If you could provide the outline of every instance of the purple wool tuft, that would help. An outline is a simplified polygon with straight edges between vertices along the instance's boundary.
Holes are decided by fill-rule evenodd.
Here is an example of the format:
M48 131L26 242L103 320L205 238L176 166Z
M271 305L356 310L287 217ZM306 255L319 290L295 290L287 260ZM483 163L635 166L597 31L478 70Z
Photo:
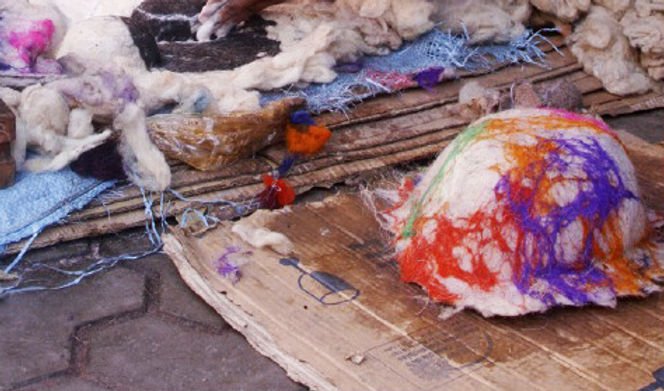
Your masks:
M441 81L445 68L439 67L433 67L420 72L414 75L414 79L420 87L430 91Z
M216 262L217 271L221 276L230 280L233 284L237 283L241 279L242 275L240 267L237 263L230 259L232 255L249 255L253 254L249 251L242 251L241 247L233 246L229 246Z

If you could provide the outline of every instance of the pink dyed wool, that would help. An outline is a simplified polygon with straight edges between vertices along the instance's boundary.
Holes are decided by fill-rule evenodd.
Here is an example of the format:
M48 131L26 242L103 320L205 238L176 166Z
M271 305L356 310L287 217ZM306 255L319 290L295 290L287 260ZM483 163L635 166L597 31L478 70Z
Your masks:
M49 49L55 32L55 26L52 20L48 19L33 21L22 21L22 23L12 23L8 26L4 28L0 27L0 41L4 42L0 48L0 62L7 67L22 71L31 71L37 62L37 59Z

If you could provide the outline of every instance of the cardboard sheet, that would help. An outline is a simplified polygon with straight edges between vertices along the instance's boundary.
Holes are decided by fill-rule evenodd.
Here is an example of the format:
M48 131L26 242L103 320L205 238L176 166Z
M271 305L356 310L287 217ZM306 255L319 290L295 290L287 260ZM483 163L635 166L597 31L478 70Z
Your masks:
M269 249L256 249L242 241L225 224L201 237L187 237L178 229L165 236L166 251L173 260L187 284L245 337L255 348L281 365L292 378L316 390L549 390L654 390L664 386L664 295L657 294L645 299L621 299L616 309L598 308L558 308L547 313L516 318L484 318L471 311L464 311L446 320L439 319L443 307L429 303L422 289L399 282L398 269L386 245L388 239L358 194L332 196L323 201L253 216L249 221L257 228L265 228L286 235L294 245L293 254L281 255ZM639 170L642 186L647 194L659 195L649 199L649 206L660 208L664 205L662 171L648 170L648 164L664 164L664 149L622 135ZM242 266L242 278L236 284L218 273L218 259L225 254Z

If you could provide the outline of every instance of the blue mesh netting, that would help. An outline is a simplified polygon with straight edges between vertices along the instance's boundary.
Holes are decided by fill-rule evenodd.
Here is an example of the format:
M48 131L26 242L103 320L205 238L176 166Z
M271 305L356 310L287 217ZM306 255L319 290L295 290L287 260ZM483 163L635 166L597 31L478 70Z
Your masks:
M543 65L542 60L546 53L537 45L548 40L538 32L528 31L510 43L475 46L469 45L466 35L455 35L435 29L416 40L405 44L401 49L384 56L369 56L363 59L362 69L355 73L340 73L333 82L326 84L313 84L301 89L293 87L279 91L263 93L262 104L288 96L299 96L307 99L308 109L316 114L325 111L345 111L350 105L379 94L393 92L390 88L368 77L370 72L397 72L401 74L413 74L431 68L452 68L473 71L487 69L496 64L525 62Z

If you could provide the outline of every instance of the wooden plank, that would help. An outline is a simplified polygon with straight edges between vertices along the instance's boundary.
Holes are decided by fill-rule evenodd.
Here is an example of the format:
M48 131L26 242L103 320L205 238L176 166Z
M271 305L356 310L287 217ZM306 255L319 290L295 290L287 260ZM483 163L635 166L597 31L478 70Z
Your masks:
M636 389L645 384L651 379L651 372L662 366L664 358L660 351L627 334L620 331L585 314L583 309L561 309L549 314L525 318L501 320L501 326L510 329L525 339L539 345L543 349L554 352L556 356L588 374L592 374L594 380L609 389ZM629 351L630 347L638 350Z
M567 48L562 47L560 55L551 53L547 59L549 67L530 65L504 67L500 71L473 75L464 75L463 79L443 83L430 92L423 90L409 90L395 95L379 97L357 106L347 116L339 113L322 115L318 119L335 130L325 152L313 158L300 161L291 174L295 176L311 173L305 177L311 181L305 187L342 181L350 175L356 175L361 164L344 169L337 166L350 165L360 161L371 161L366 167L384 167L383 157L398 152L407 152L398 155L404 160L387 159L394 164L435 156L439 149L422 147L428 144L441 148L469 119L463 120L453 113L459 89L470 78L507 93L515 80L527 80L537 83L563 78L573 81L585 95L584 101L598 114L630 111L664 105L664 101L651 94L644 96L645 103L638 97L623 99L601 91L601 85L597 79L584 73ZM60 241L71 240L93 234L109 233L143 224L143 200L139 190L132 186L122 186L112 196L102 197L83 210L71 215L69 220L78 226L64 229L65 225L47 229L32 245L36 249ZM261 175L277 165L286 154L283 145L266 149L257 157L215 172L198 172L179 163L173 167L173 188L186 196L209 198L222 194L245 194L241 190L233 192L234 188L260 188ZM316 173L326 168L335 175L320 176ZM654 201L659 190L655 189L647 198ZM19 251L21 243L9 247L10 252ZM115 224L106 222L109 215L116 220ZM560 39L554 37L554 43L562 46Z
M255 226L282 233L294 243L294 252L288 257L263 249L255 249L240 241L225 225L201 238L186 237L178 229L165 237L166 251L172 257L184 280L262 352L284 367L291 377L314 389L422 390L483 388L519 390L578 389L637 389L653 382L651 372L664 365L664 355L658 342L664 335L664 321L639 312L627 302L622 311L630 314L630 320L609 322L586 310L560 309L547 314L517 318L485 319L467 310L447 320L437 319L438 307L426 304L423 291L399 281L398 272L376 220L358 195L342 195L319 202L249 217ZM218 275L215 266L216 260L231 246L242 247L243 278L236 284ZM327 289L310 276L317 271L341 278L347 285L331 295L341 301L335 305L318 300ZM283 262L284 258L297 258L299 270ZM658 298L638 301L645 307L652 308ZM363 359L358 365L345 358L354 355ZM259 336L253 329L258 327L262 330Z
M418 160L432 156L443 148L450 141L444 140L439 143L424 146L404 151L388 156L356 161L346 164L342 164L326 167L298 175L289 176L289 182L299 194L316 186L324 187L333 185L354 176L366 173L404 162ZM127 228L143 226L146 221L141 199L141 208L109 217L108 215L90 220L77 221L69 218L70 223L45 230L33 244L32 248L40 248L70 240L74 240L90 236L107 234L113 232L118 232ZM223 200L238 201L247 200L259 193L263 188L262 182L244 186L215 191L197 196L195 201L206 202ZM153 213L158 217L163 210L165 218L182 212L193 204L175 199L171 199L169 207L161 210L158 201L153 208ZM6 246L6 253L10 254L19 252L23 246L23 241Z
M640 301L634 300L624 300L621 305L614 310L602 309L593 309L590 313L604 323L608 324L653 347L660 350L660 354L664 354L664 335L659 324L664 321L664 317L655 315L661 313L657 308L657 303L662 301L664 294L660 293L651 298L645 310L639 306ZM641 319L641 327L638 334L634 333L631 329L633 319ZM654 316L650 309L657 309Z
M650 110L664 107L664 93L658 92L652 92L642 96L635 96L617 99L600 104L597 108L597 110L605 115L614 116L622 115L642 111Z
M511 382L503 389L513 389L521 382L528 383L528 389L547 389L560 378L564 378L565 382L559 385L559 389L595 389L601 387L568 367L564 362L557 361L552 355L540 349L535 345L497 327L487 327L484 321L469 313L463 313L444 323L460 335L455 338L464 339L481 329L483 335L491 341L492 349L486 356L487 363L503 368L500 376L507 376L507 380ZM337 247L351 249L361 257L360 265L370 264L372 268L365 271L366 275L389 275L392 281L398 281L398 269L386 244L390 239L380 236L380 229L362 201L356 198L343 202L343 213L329 213L329 209L314 208L315 215L308 219L315 224L341 231L354 242L334 241ZM391 300L406 302L417 308L422 306L421 301L411 300L423 294L419 289L405 285L401 288L408 293L401 296L395 295L392 291L388 294ZM282 224L274 224L269 226L283 233L285 226L299 227L294 234L290 229L288 233L300 236L300 232L317 232L313 228L302 229L300 225L289 219ZM428 315L433 324L439 324L433 306L427 314L421 310L419 316ZM301 237L302 241L307 243L313 238ZM358 268L358 262L345 267ZM302 216L296 221L302 221ZM311 249L317 252L316 248Z
M343 126L400 116L458 101L458 92L467 80L474 80L485 86L504 90L509 88L515 81L526 80L533 82L540 82L554 79L582 69L568 50L563 48L562 55L552 53L547 59L547 67L529 64L525 65L515 65L491 72L478 75L467 75L458 79L445 82L435 87L430 91L419 89L407 90L394 95L384 95L367 101L355 107L348 113L329 113L319 116L320 121L333 129Z
M350 194L272 212L261 212L245 219L255 226L282 233L293 241L294 251L286 256L264 249L253 249L232 233L229 222L200 238L187 237L177 229L165 236L166 251L173 259L185 281L261 351L283 366L291 377L315 389L423 390L448 389L575 389L608 390L642 388L654 382L653 373L664 365L664 295L658 294L642 300L620 300L616 310L596 308L560 308L545 314L514 318L484 318L468 310L446 320L438 319L439 307L429 304L420 288L399 282L398 270L388 245L390 239L381 230L370 208L366 207L360 196ZM308 175L335 177L340 170L355 165L358 170L377 168L419 153L426 155L440 146L417 143L423 138L459 131L453 127L445 131L419 132L417 124L403 127L417 135L403 141L381 142L384 156L301 173L292 178L299 187L312 182ZM635 164L647 206L661 210L664 200L654 194L664 194L664 179L660 165L664 163L664 147L647 143L625 132L618 132ZM243 277L236 285L216 273L215 261L231 246L242 246ZM391 145L400 142L415 142L403 150L392 154ZM321 284L317 276L337 276L336 283ZM328 293L339 302L330 303L324 293ZM364 152L359 149L343 151L350 154ZM444 137L436 141L442 145L450 141ZM360 358L356 364L346 358L350 356Z
M330 145L331 151L295 167L289 180L302 191L315 185L338 183L365 170L372 170L434 156L448 143L461 128L445 128L458 124L456 119L445 119L445 108L425 110L430 114L420 116L416 114L379 121L380 126L371 123L354 125L337 131ZM72 215L69 220L75 224L70 227L66 225L48 229L32 245L37 248L68 240L73 240L87 236L104 234L144 225L143 198L125 196L109 205L97 205ZM183 194L209 201L223 198L239 200L236 195L250 197L261 191L260 175L267 171L267 163L253 163L248 166L257 170L254 174L221 180L217 182L208 182L177 188ZM647 143L634 136L620 132L631 155L637 165L658 168L663 164L657 158L664 148ZM655 209L664 211L664 201L661 196L664 191L663 169L649 171L657 174L644 176L638 171L640 181L648 181L643 196ZM375 140L378 146L372 148L368 142L367 149L354 151L343 145L349 134L354 134L357 140ZM404 140L398 139L379 131L389 126L390 121L398 123ZM271 148L264 153L273 161L279 161L284 154L283 148ZM176 207L170 208L168 216L182 211L189 206L175 201ZM22 242L7 247L10 254L21 250ZM436 126L431 127L426 123L430 120L436 122ZM361 136L362 131L368 132L369 136ZM208 175L202 172L191 175ZM113 216L112 221L108 221L109 214ZM181 176L186 177L187 170Z
M244 160L218 171L206 172L194 170L187 166L179 165L172 173L172 188L183 189L192 187L197 190L190 192L184 195L196 195L206 191L195 187L196 185L217 184L217 189L241 186L250 183L257 183L256 177L270 170L272 166L265 159L256 158ZM141 192L137 187L129 184L125 184L116 189L118 194L110 200L95 200L84 210L73 214L72 219L80 221L99 217L103 215L136 209L143 205ZM122 208L120 211L116 207ZM110 203L115 205L108 205Z

